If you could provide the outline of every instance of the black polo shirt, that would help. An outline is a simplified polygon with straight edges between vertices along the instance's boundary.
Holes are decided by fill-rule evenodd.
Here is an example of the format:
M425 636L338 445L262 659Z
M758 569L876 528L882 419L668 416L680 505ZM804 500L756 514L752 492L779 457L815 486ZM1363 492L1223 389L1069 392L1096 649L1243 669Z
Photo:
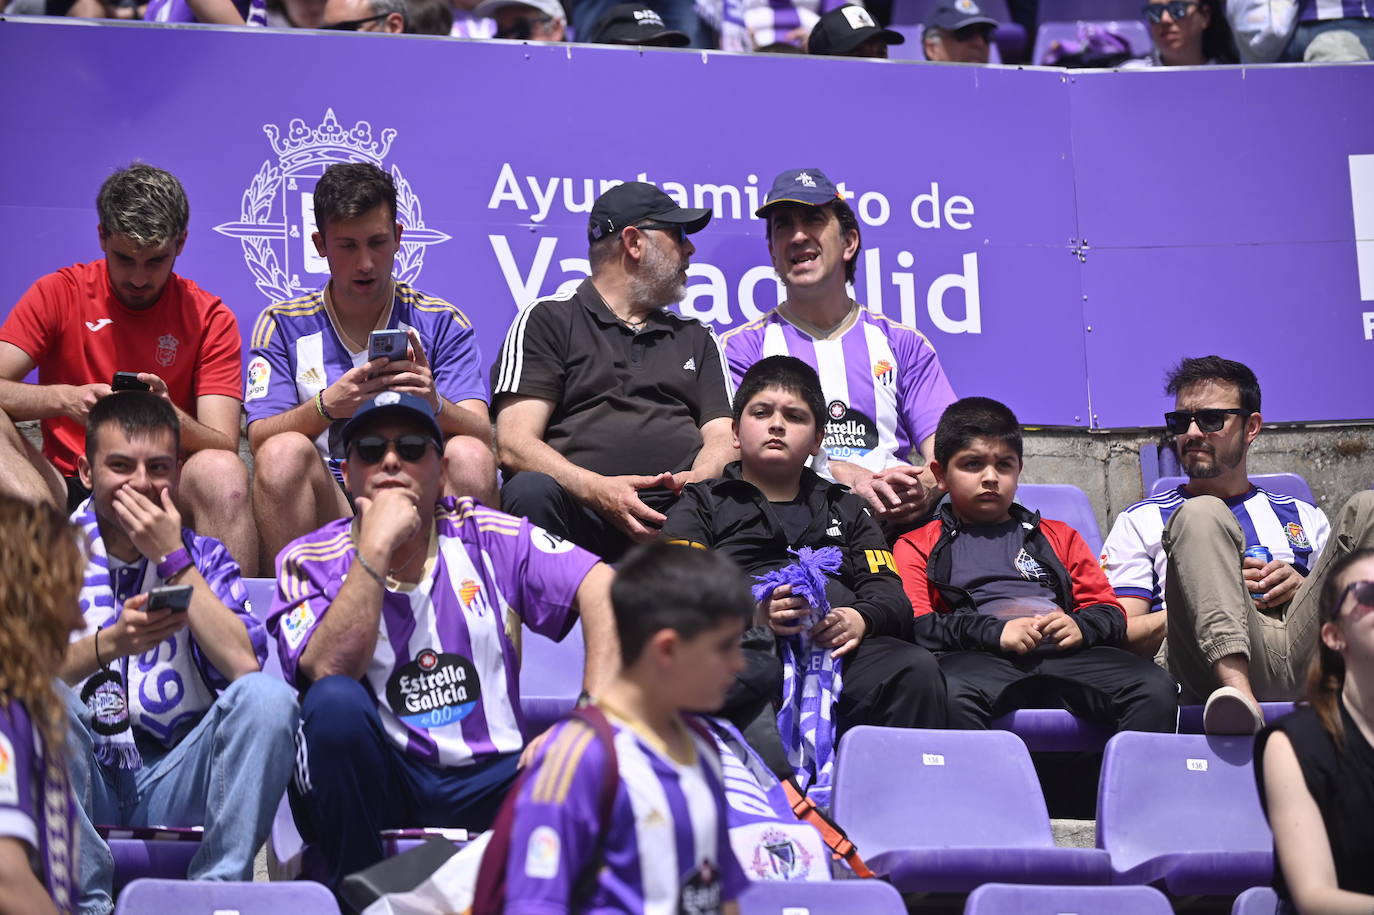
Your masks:
M534 396L555 404L543 439L573 464L603 475L648 474L689 469L702 445L700 427L713 419L731 416L730 392L717 338L705 324L662 310L650 314L642 330L634 332L616 318L588 278L572 295L543 299L526 308L511 326L492 370L493 404L503 394Z

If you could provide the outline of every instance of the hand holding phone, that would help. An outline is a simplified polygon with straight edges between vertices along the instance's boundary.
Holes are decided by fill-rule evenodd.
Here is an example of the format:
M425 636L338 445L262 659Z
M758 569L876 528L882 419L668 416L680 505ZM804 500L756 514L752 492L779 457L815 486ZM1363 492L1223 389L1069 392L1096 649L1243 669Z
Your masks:
M408 355L408 337L404 330L373 330L369 336L369 362L383 357L391 361L398 361L406 359Z
M122 391L151 391L151 385L140 380L136 372L116 371L111 384L111 390L115 392Z

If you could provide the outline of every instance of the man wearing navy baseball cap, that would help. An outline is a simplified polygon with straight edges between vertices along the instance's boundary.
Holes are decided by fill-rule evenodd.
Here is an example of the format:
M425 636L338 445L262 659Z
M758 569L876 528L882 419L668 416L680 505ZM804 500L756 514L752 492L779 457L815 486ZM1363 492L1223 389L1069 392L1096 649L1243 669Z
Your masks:
M590 693L610 679L619 665L608 591L613 572L593 555L527 521L482 506L470 497L442 497L444 441L434 410L424 397L390 389L361 404L342 428L343 472L358 505L358 517L337 519L289 544L280 555L278 587L267 625L277 639L284 676L303 691L296 776L290 789L292 808L303 835L319 846L320 856L308 863L306 875L336 889L343 877L383 858L379 830L409 826L488 827L515 777L526 734L517 687L519 625L560 641L580 617L587 651L583 685Z
M922 39L925 57L932 61L989 64L992 37L999 24L997 20L987 15L974 0L955 0L950 4L939 6L932 11L925 21Z
M787 293L787 300L767 314L726 334L723 339L729 368L737 383L752 364L769 355L793 355L817 369L829 412L822 452L812 463L817 472L851 488L866 499L883 528L893 537L914 527L932 508L937 494L931 472L911 465L915 451L931 459L936 423L955 396L930 342L917 329L901 325L856 303L850 294L861 245L860 225L841 190L818 168L786 170L777 176L756 216L762 218L773 266Z
M610 188L593 203L588 225L590 277L571 295L558 295L533 303L514 320L492 371L499 458L507 474L501 505L613 561L633 542L652 539L665 518L664 512L686 483L715 477L734 458L729 390L718 343L708 326L665 310L684 296L688 264L695 247L689 237L706 227L711 210L683 207L651 183L633 182Z
M871 15L863 6L851 4L839 7L822 16L810 34L807 47L808 53L815 55L888 58L888 45L903 44L906 38L894 30L881 28Z

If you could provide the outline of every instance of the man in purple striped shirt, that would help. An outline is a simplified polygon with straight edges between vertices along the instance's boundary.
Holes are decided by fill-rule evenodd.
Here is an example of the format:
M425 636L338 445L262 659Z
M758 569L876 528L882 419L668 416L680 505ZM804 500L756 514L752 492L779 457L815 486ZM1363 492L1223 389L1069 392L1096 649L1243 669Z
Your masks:
M290 794L302 835L317 844L321 858L306 861L307 872L331 886L382 858L381 829L418 826L487 827L514 778L526 737L518 685L520 623L549 638L562 639L581 615L588 654L584 683L589 692L614 674L616 642L609 603L610 570L592 555L522 519L489 510L469 498L440 500L443 461L440 429L425 399L389 390L364 403L343 428L344 475L358 502L358 517L335 521L289 544L279 558L278 587L268 625L279 641L283 673L304 691L296 776Z
M878 521L891 536L909 530L931 508L935 482L929 471L909 463L916 449L929 461L933 453L934 430L942 411L956 399L932 345L917 329L896 323L856 303L848 293L861 245L859 222L835 185L819 169L794 169L780 173L756 215L764 219L773 266L787 291L787 300L771 312L726 334L722 340L731 372L737 384L749 367L766 356L793 355L817 369L829 413L821 455L814 462L817 472L856 491L870 504Z

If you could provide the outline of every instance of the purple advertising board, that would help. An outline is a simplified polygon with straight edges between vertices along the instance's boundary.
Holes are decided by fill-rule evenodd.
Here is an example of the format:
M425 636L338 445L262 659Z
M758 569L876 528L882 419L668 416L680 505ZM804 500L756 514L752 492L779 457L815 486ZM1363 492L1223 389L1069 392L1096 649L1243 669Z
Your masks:
M778 170L819 167L850 192L864 232L855 298L924 332L935 345L957 392L1003 398L1029 424L1108 427L1159 424L1161 365L1183 352L1218 351L1252 361L1285 421L1374 417L1364 392L1374 379L1368 340L1339 337L1336 321L1307 325L1319 307L1360 313L1351 182L1311 178L1319 155L1374 153L1370 126L1311 112L1324 99L1371 94L1374 68L1334 67L1326 72L1349 89L1307 98L1311 70L1276 69L1264 77L1311 120L1299 138L1257 91L1256 71L1125 74L1030 70L362 35L0 21L0 77L15 88L6 106L9 166L0 177L0 226L9 242L0 277L0 309L7 310L36 277L68 263L98 258L93 196L110 170L137 158L169 169L187 185L192 214L190 237L176 269L226 300L246 337L263 306L323 286L328 270L310 244L312 183L330 162L366 158L389 170L398 182L405 237L396 275L461 307L473 321L487 367L520 307L586 276L586 212L611 180L651 180L686 205L714 207L715 220L697 236L687 296L677 309L725 330L776 306L780 295L754 208ZM1203 133L1158 129L1182 108ZM1316 366L1347 383L1313 389ZM1212 290L1204 308L1177 290ZM1276 294L1282 288L1307 290L1302 304ZM131 61L158 78L129 81ZM1236 334L1233 324L1267 329L1267 336ZM1205 200L1206 219L1177 202ZM1181 175L1168 164L1185 159L1200 164ZM1143 307L1167 297L1169 311ZM1256 274L1283 269L1283 281ZM1285 179L1317 191L1296 193Z

